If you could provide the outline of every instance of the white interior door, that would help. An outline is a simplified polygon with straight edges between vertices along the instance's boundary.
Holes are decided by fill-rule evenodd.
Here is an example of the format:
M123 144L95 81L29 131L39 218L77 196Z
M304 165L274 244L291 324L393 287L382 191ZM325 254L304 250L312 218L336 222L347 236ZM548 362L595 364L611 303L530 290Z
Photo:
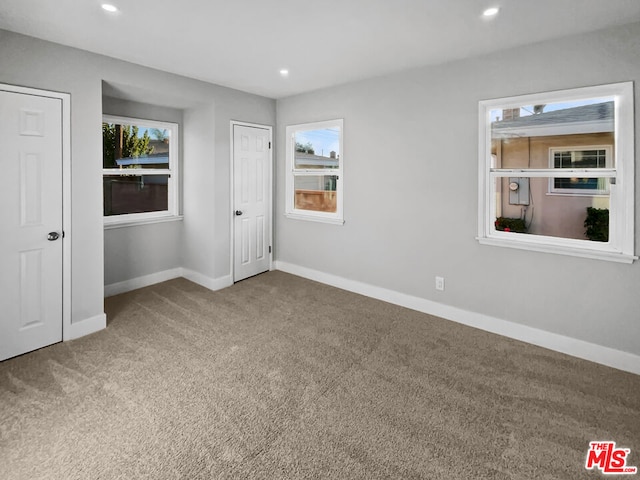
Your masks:
M0 191L0 334L0 361L62 340L63 262L62 213L63 186L62 180L62 99L4 91L0 91L0 171L2 175L2 187Z
M271 130L264 128L233 124L234 209L234 282L266 271L270 269L271 246Z

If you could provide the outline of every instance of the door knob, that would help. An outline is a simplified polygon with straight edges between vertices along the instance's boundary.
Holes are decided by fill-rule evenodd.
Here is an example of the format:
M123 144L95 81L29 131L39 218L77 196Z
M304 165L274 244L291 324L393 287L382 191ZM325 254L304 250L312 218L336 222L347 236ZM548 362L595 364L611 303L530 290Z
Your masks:
M47 240L52 241L53 241L57 240L60 236L60 234L59 233L54 231L55 232L49 232L47 236Z
M236 216L240 216L244 213L240 210L236 210L235 213Z

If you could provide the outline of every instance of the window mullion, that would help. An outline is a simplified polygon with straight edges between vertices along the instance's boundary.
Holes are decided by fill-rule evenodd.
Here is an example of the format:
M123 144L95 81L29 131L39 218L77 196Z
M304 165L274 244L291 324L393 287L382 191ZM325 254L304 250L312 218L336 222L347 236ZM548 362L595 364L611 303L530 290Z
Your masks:
M570 168L554 168L552 169L491 169L489 173L492 178L501 177L527 177L531 178L542 177L548 177L569 178L577 176L587 178L610 178L618 176L617 169L603 168L574 169Z
M171 175L173 171L166 169L137 169L129 168L127 169L103 169L103 175L124 176L154 175Z
M325 169L319 168L321 169L293 169L292 172L295 175L330 175L338 173L342 170L336 168L330 169Z

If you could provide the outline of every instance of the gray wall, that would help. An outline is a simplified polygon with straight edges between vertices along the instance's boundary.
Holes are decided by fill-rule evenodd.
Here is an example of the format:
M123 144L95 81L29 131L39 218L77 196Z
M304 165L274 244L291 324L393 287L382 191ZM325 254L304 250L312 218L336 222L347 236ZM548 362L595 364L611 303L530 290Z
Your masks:
M103 103L103 83L107 86L105 96L151 106L172 108L183 112L183 203L184 222L141 226L109 231L106 244L109 261L116 259L115 269L108 271L107 281L121 281L156 272L176 264L176 258L197 272L214 279L229 275L230 250L230 192L229 181L230 123L232 119L271 125L275 123L275 104L273 100L186 78L20 35L0 30L0 82L36 88L71 93L72 149L72 322L77 322L103 313L104 259L104 235L102 217L102 153L101 122ZM141 258L138 243L154 242L165 234L163 241ZM197 245L198 249L185 253L185 246ZM130 251L129 257L118 257L124 251ZM199 131L197 139L188 132Z
M505 51L497 54L407 72L283 99L277 102L277 130L276 259L282 261L586 341L640 355L640 262L629 265L480 245L475 239L477 231L478 149L478 102L484 99L640 79L640 23L629 26ZM285 219L284 133L286 125L344 117L344 226ZM434 289L434 276L445 276L447 289L441 293ZM640 241L636 236L636 253Z

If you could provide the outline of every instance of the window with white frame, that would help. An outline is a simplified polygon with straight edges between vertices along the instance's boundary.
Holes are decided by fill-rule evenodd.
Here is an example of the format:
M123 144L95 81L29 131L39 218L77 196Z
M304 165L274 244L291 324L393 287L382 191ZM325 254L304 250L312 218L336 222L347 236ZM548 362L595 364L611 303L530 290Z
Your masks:
M105 225L153 221L178 217L178 125L174 123L104 115L102 127L103 137L103 211Z
M286 186L286 216L292 218L340 224L344 223L343 216L343 166L342 143L343 119L288 126L286 130L287 145L286 150L287 171Z
M576 169L593 168L609 168L613 165L612 158L612 149L610 145L600 146L564 147L549 148L549 160L550 168ZM576 195L608 195L609 189L609 183L605 179L573 177L567 178L550 178L549 187L549 193Z
M484 244L630 263L637 259L634 255L634 149L633 83L621 83L482 101L479 105L479 186L478 241Z

